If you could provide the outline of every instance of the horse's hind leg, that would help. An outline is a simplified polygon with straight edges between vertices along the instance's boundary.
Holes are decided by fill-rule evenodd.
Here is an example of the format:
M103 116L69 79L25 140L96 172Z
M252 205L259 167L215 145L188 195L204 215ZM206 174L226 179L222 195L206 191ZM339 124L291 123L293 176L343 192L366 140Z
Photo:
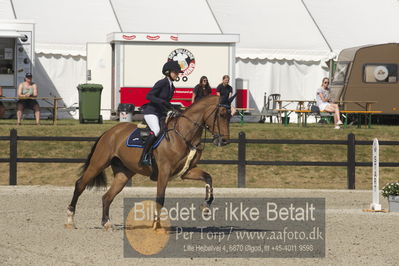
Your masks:
M94 152L90 160L89 158L89 164L84 167L88 167L84 171L83 175L75 182L75 187L72 199L67 209L67 224L65 224L65 228L71 229L76 228L74 220L74 217L76 209L76 205L80 196L83 192L88 184L94 181L94 179L99 180L101 179L102 183L106 184L106 177L102 170L109 166L109 159L100 151L98 152Z
M79 178L75 183L75 187L72 199L67 209L67 215L68 219L66 224L65 227L69 229L73 229L76 228L74 218L75 213L76 209L76 205L80 196L83 192L88 184L95 178L96 178L100 175L105 177L103 171L105 167L104 168L100 168L89 166L82 177Z
M210 174L197 167L190 169L183 177L182 175L182 179L197 180L201 180L205 182L206 183L205 188L205 201L203 205L201 207L205 208L209 208L214 199L213 194L212 178Z
M107 230L113 227L109 217L109 209L112 202L116 195L120 193L120 192L124 187L128 181L134 174L130 170L123 166L123 164L118 160L117 162L113 161L111 165L112 169L114 173L114 179L112 184L108 191L104 194L102 198L103 208L103 212L101 224Z

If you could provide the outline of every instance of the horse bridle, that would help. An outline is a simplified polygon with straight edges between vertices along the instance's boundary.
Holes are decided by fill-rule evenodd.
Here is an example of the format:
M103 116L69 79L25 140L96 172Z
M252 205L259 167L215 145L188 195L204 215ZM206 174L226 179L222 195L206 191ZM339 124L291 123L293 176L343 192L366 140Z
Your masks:
M220 118L220 112L219 108L224 106L227 110L231 107L230 106L221 104L218 104L210 114L204 119L202 123L195 121L188 117L183 114L180 114L175 121L173 129L169 129L166 131L170 131L172 130L176 132L179 136L183 138L187 145L191 147L196 148L201 144L201 142L196 145L192 145L190 141L186 139L187 138L176 129L176 125L178 121L179 118L184 118L191 122L191 123L195 125L194 129L189 131L186 135L191 133L191 131L201 128L212 133L213 137L213 139L220 138L224 136L223 134L220 134L220 123L217 123L218 133L219 134L215 134L206 123L210 116L215 113L214 120L212 126L213 131L215 129L216 119Z
M220 118L219 107L225 107L227 111L229 111L231 107L228 105L222 104L218 104L215 108L216 112L212 127L214 130L217 117ZM218 128L218 134L216 134L210 130L208 126L207 127L206 122L209 117L208 115L207 119L204 120L208 131L212 133L213 137L213 139L220 138L221 138L225 135L221 134L220 133L220 123L217 124ZM212 111L211 115L213 113Z

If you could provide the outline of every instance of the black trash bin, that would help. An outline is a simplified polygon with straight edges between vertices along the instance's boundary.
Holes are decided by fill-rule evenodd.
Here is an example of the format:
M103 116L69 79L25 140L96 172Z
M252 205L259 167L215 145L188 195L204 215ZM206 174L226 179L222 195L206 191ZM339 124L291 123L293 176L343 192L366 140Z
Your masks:
M118 105L119 121L120 122L132 122L132 117L134 113L134 108L136 107L132 104L123 103Z

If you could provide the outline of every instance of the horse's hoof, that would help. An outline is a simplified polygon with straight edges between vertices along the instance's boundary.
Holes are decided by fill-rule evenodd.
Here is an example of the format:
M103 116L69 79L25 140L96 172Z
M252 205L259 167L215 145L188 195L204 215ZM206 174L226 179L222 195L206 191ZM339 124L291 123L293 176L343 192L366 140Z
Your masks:
M112 222L108 220L103 226L104 230L107 231L111 231L113 230L113 226Z
M159 234L168 234L168 232L165 228L161 227L159 228L154 229L155 232Z
M168 234L168 232L165 228L161 226L159 221L155 221L154 220L153 225L152 227L154 232L162 234Z
M65 229L77 229L77 227L73 224L64 224Z
M161 228L160 223L159 221L153 221L152 227L154 231L158 229L159 228Z

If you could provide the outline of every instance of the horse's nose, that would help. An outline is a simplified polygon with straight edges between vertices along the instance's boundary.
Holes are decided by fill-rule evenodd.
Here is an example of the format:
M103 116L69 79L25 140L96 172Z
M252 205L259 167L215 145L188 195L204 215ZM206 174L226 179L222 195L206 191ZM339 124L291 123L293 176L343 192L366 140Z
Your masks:
M224 146L229 144L228 140L227 140L223 138L221 140L221 146Z
M218 138L214 138L213 143L215 145L219 147L224 146L230 143L227 142L229 141L225 139L220 137L216 137Z

